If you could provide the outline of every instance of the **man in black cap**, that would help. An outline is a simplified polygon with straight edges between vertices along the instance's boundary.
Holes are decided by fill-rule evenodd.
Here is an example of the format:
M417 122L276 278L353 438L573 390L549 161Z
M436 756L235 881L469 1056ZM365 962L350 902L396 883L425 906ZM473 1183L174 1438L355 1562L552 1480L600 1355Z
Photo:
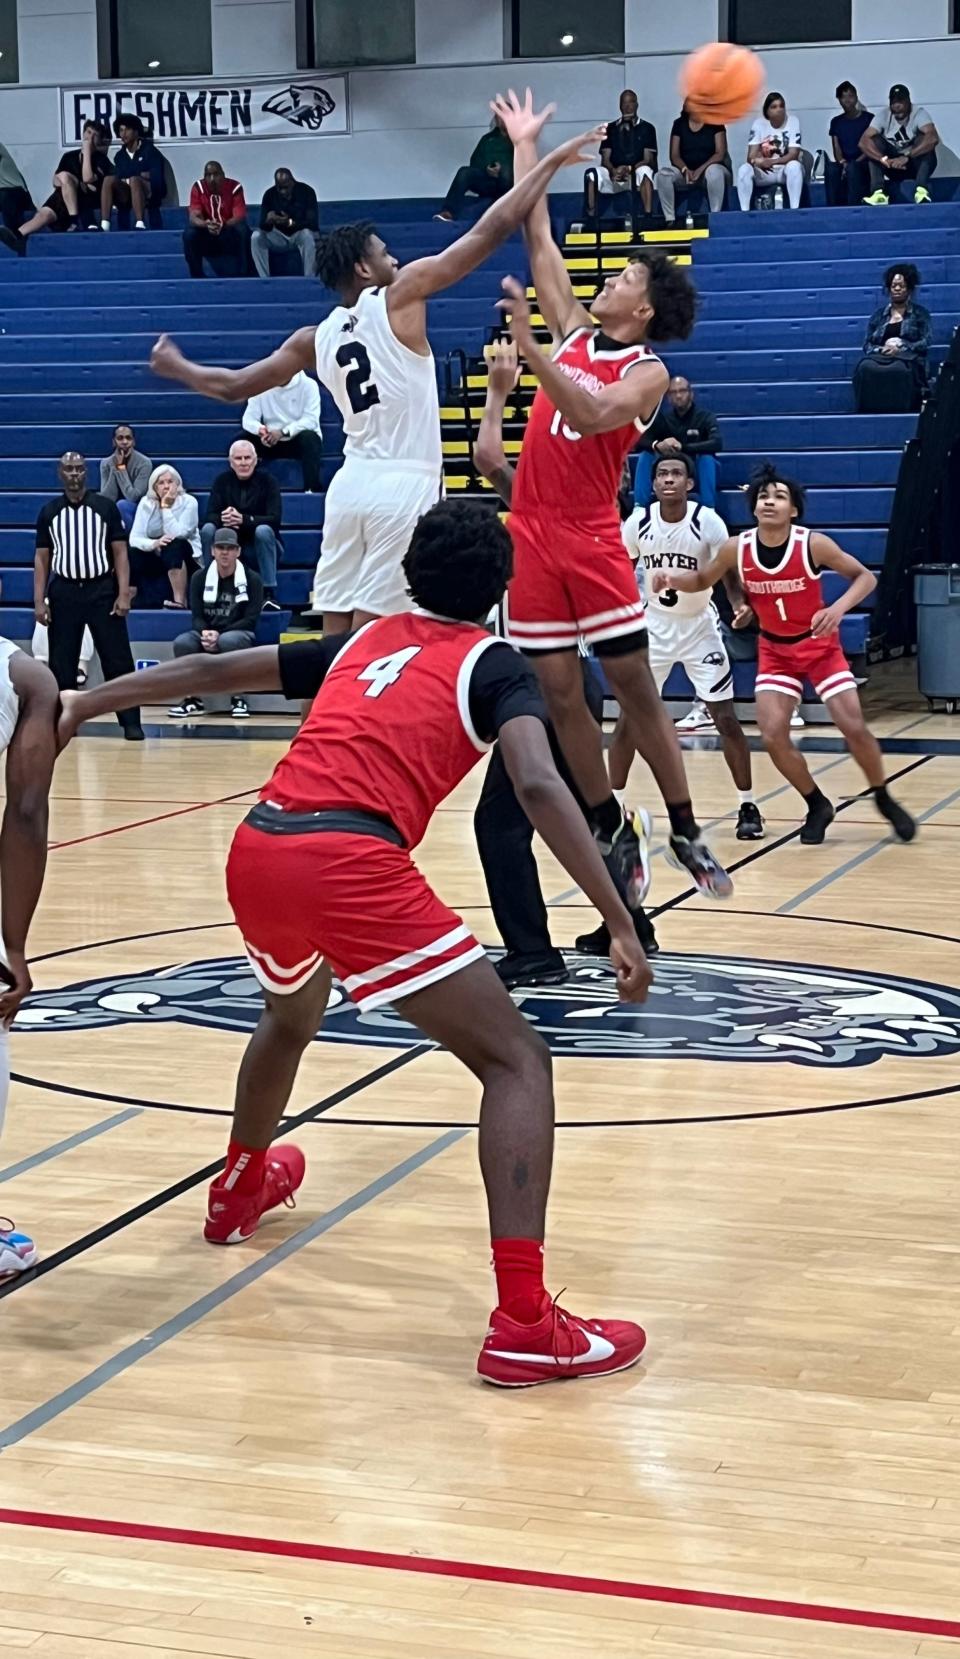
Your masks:
M252 647L256 642L256 628L263 604L264 592L261 576L241 563L237 530L223 526L215 531L212 544L212 561L206 569L196 572L192 578L189 591L192 627L173 641L174 656L205 653L215 654ZM186 718L204 712L200 698L188 696L168 710L172 718ZM249 710L245 695L235 695L230 699L233 718L248 718Z
M936 147L940 140L936 126L928 112L921 106L913 106L908 87L896 83L890 89L888 107L877 115L860 139L860 148L868 162L871 191L864 199L867 205L888 205L890 198L890 187L894 184L903 196L902 181L915 180L914 202L929 203L932 199L927 184L937 165Z

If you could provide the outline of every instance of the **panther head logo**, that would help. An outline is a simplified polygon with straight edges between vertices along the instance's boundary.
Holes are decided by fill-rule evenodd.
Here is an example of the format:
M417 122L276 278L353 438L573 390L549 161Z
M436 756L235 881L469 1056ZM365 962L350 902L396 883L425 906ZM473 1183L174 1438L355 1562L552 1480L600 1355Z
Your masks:
M263 112L281 117L297 127L316 131L336 107L335 101L326 89L315 85L291 84L282 91L274 94L262 106Z

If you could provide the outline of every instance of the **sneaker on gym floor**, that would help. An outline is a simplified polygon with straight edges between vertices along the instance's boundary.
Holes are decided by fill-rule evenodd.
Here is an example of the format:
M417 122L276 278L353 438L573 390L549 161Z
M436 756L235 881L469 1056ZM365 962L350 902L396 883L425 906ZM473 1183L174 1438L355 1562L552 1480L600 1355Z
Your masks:
M494 962L494 969L504 986L509 990L519 987L533 987L564 984L569 977L569 971L559 950L552 950L542 954L531 954L509 951Z
M257 1192L237 1192L228 1189L220 1182L214 1182L209 1189L207 1211L203 1235L208 1242L225 1245L237 1244L249 1239L256 1232L263 1215L282 1204L295 1209L294 1194L303 1182L305 1171L305 1158L301 1150L293 1145L283 1143L270 1149L261 1186Z
M800 832L800 843L808 845L818 845L824 842L826 831L835 818L835 809L831 801L823 797L819 801L815 801L809 808Z
M476 1370L484 1381L502 1387L527 1387L548 1382L603 1375L627 1369L640 1359L647 1339L644 1330L632 1322L613 1320L584 1320L567 1312L553 1301L540 1321L532 1325L519 1324L499 1308L493 1311Z
M878 189L864 198L864 205L878 206L881 205L889 205L889 197L882 189Z
M179 703L169 707L168 714L170 718L187 718L205 712L202 700L196 697L186 696Z
M795 709L790 719L790 729L801 729L805 728L806 723L802 715L800 714L799 709Z
M606 924L602 923L591 933L577 936L574 943L575 951L590 956L609 957L610 945L610 935ZM652 923L644 910L640 907L632 913L636 935L647 957L651 958L657 955L660 949Z
M13 1222L7 1219L0 1219L0 1283L34 1267L38 1260L38 1250L32 1239L27 1235L15 1228Z
M650 853L649 843L652 832L652 817L644 808L634 811L624 808L620 826L611 841L594 831L598 847L613 881L629 909L633 911L641 905L649 890L651 878Z
M722 900L729 898L733 892L733 884L729 875L716 859L702 838L691 840L686 837L671 835L666 855L667 860L673 867L687 871L702 895L708 898Z
M742 803L739 809L736 832L736 838L741 841L754 841L763 839L765 834L764 823L758 807L754 802Z
M886 803L882 804L878 801L875 803L880 814L891 826L898 839L904 842L910 842L915 838L917 831L917 823L901 804L888 795Z
M675 723L675 728L679 735L687 735L701 733L709 734L717 731L713 717L703 703L696 701L685 717Z
M249 718L249 707L246 698L240 695L235 695L231 697L231 716L235 719L244 719Z

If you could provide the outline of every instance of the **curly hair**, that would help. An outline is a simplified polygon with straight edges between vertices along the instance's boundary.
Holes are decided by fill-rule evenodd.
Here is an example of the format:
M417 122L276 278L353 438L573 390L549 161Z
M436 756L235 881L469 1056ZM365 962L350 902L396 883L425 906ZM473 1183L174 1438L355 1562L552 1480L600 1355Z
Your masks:
M512 572L513 554L511 538L496 512L485 506L443 501L431 508L416 524L403 564L410 593L416 604L438 615L463 620L481 620L501 600Z
M691 480L696 481L696 471L694 461L683 451L665 454L656 454L650 476L655 479L660 466L665 463L676 463L683 466Z
M372 221L361 221L334 227L321 238L318 252L317 273L322 283L331 291L338 292L349 286L354 279L356 265L364 259L371 237L376 233Z
M922 279L915 264L908 262L899 262L888 267L883 276L883 288L889 293L894 276L898 274L902 276L909 294L913 293L920 284Z
M805 508L805 491L799 483L781 473L773 463L767 462L753 473L748 484L747 497L751 512L755 513L758 500L761 494L767 487L777 484L784 486L789 492L792 504L798 515L802 516Z
M655 314L646 331L647 340L657 342L687 339L692 332L696 318L698 299L696 290L684 270L661 252L640 255L631 262L645 265L648 275L648 295Z

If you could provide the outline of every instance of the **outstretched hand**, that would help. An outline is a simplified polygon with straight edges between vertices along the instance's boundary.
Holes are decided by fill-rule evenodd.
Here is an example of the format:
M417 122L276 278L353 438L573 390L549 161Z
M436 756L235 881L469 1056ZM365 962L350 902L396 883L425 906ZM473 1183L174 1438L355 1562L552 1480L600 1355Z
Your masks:
M525 92L524 102L520 102L516 92L511 88L506 95L498 94L491 102L490 107L494 114L502 123L507 134L515 146L525 140L536 141L545 124L555 112L556 104L550 103L539 113L534 110L532 90L528 87Z
M502 288L507 297L498 302L497 308L504 314L504 320L518 349L526 353L535 345L531 324L531 311L524 288L514 277L507 276L502 279Z
M174 341L166 334L161 334L153 346L150 357L150 367L153 373L163 378L178 380L183 378L181 371L187 360Z
M484 354L488 368L489 389L497 396L506 399L517 384L520 372L518 348L514 340L495 340L485 347Z

